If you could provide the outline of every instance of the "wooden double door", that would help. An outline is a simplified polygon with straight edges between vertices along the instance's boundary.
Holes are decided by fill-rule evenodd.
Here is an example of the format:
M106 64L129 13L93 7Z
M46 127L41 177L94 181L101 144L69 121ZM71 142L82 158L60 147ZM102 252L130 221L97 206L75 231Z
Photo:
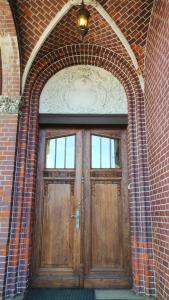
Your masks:
M129 218L127 187L127 164L126 129L105 128L75 129L48 128L40 130L39 152L37 176L37 186L35 210L33 253L33 267L32 286L45 287L127 287L131 286L130 265L130 251Z

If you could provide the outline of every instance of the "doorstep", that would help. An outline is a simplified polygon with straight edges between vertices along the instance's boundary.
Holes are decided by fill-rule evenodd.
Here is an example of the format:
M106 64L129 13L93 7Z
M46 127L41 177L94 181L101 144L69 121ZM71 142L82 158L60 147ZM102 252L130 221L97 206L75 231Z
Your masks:
M95 292L95 296L96 300L155 300L155 298L151 297L146 297L137 295L131 290L122 289L118 290L112 289L104 289L106 290L100 289L96 289Z
M132 290L124 289L95 289L95 300L155 300L155 298L151 297L147 297L136 295ZM8 298L8 300L22 300L26 298L22 295L20 295L13 298ZM49 295L50 293L50 288L49 290ZM37 297L35 298L38 300L41 298L37 299ZM47 299L50 299L50 297L48 298L47 296ZM41 290L42 292L42 289L38 289ZM51 298L52 300L52 297Z

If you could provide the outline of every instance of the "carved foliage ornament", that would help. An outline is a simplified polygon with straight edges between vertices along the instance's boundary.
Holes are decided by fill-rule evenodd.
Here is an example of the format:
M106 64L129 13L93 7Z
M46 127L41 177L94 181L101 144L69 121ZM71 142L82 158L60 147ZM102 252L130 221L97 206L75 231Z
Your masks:
M0 113L10 113L8 114L14 113L12 114L18 113L20 101L21 101L21 97L19 96L0 96Z
M42 91L40 99L40 113L67 113L78 114L89 113L104 114L127 114L127 98L124 89L119 81L109 72L105 70L98 67L92 66L71 66L73 67L66 68L55 74L46 84Z

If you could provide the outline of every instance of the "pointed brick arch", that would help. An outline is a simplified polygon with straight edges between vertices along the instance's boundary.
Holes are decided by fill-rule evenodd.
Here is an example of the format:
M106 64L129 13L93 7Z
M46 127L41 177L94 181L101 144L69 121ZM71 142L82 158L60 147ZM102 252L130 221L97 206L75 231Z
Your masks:
M141 292L149 295L153 293L154 284L154 277L152 261L151 223L147 214L150 210L147 161L147 154L145 150L146 142L145 134L144 101L142 92L137 75L132 67L118 55L108 49L98 46L90 44L85 45L77 44L78 45L66 46L49 53L35 64L33 65L25 86L22 105L18 137L17 160L16 178L14 184L14 193L12 211L12 215L17 223L17 229L14 222L11 225L12 236L9 244L9 253L7 267L12 273L12 277L7 274L6 283L6 296L12 296L16 294L24 292L28 285L31 266L31 242L32 222L32 210L34 206L35 194L35 185L38 142L38 128L39 100L42 89L45 84L50 77L61 69L74 65L79 65L83 64L101 67L110 72L119 79L125 89L128 100L129 117L128 136L129 159L130 197L131 240L132 244L133 278L134 288L137 292ZM22 276L19 275L22 269ZM17 262L14 265L13 261Z
M63 17L68 13L72 6L82 3L79 1L68 0L68 1L56 15L47 26L37 42L31 53L27 63L24 70L23 77L22 87L24 90L24 87L26 80L28 74L32 64L33 63L36 56L41 47L52 31ZM101 4L97 1L86 1L86 5L87 4L94 6L97 11L110 26L112 30L113 30L124 47L126 51L131 59L132 63L136 70L139 68L137 60L135 54L125 36L122 32L119 27L113 19L107 12Z

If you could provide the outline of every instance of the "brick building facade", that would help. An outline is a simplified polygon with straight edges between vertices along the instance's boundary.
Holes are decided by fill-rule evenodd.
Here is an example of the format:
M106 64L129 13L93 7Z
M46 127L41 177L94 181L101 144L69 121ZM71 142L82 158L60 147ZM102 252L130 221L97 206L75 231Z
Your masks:
M169 64L168 60L169 40L169 4L167 0L135 0L125 1L87 0L86 3L91 15L89 32L82 41L76 29L76 16L80 2L68 0L56 1L38 0L24 1L18 0L14 1L0 0L0 89L1 93L0 100L0 211L0 299L5 299L24 293L30 284L32 260L32 241L36 184L39 137L39 101L41 92L46 83L54 74L67 67L77 65L93 65L107 70L119 80L125 89L128 101L128 146L130 223L132 272L133 288L135 292L149 296L156 295L158 300L169 299L169 271L168 258L169 254L168 231L169 220L168 215L168 172L169 168L168 129Z
M167 55L169 44L169 31L168 27L169 9L169 5L168 1L155 1L152 14L152 18L149 30L147 45L147 50L145 68L145 100L146 126L148 150L150 177L150 191L152 207L152 218L154 261L157 292L157 299L168 299L169 295L168 262L168 227L169 223L168 216L168 190L169 186L168 179L168 112L169 80L167 75L169 70Z

